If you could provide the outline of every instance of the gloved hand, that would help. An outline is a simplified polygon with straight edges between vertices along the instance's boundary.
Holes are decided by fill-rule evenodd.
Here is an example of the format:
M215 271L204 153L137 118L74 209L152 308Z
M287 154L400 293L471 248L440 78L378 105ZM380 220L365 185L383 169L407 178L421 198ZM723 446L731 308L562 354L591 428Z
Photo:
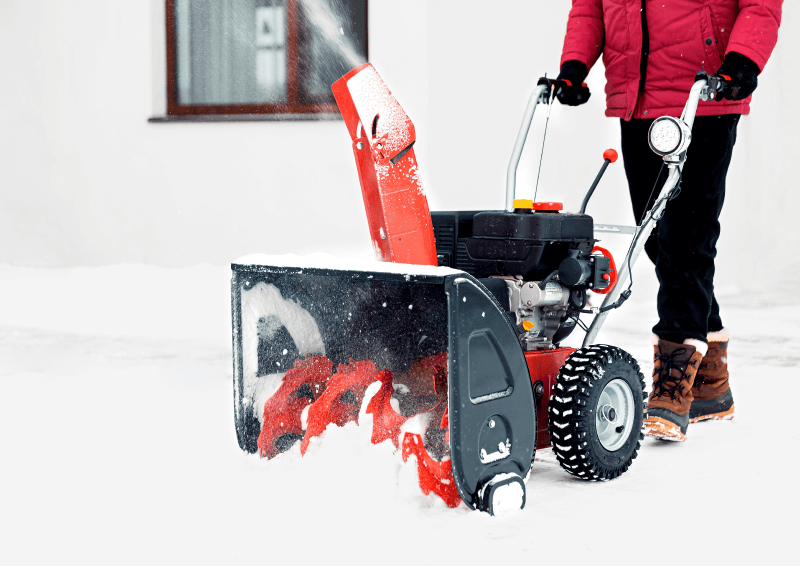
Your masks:
M723 63L717 72L717 75L725 75L730 77L730 83L719 94L718 99L726 99L734 101L742 100L750 96L756 88L758 83L757 77L760 71L757 65L752 61L746 57L735 52L730 52L725 58Z
M591 95L588 87L583 85L584 80L588 74L588 67L583 63L576 60L570 60L563 63L559 74L557 80L564 81L568 81L569 84L563 85L558 88L556 95L561 103L570 106L577 106L587 102Z

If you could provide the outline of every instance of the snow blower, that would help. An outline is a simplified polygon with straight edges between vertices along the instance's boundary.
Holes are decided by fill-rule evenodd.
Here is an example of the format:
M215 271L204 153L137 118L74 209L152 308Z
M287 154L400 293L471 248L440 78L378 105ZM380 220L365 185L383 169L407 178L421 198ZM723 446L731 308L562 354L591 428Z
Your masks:
M551 446L561 466L573 476L590 481L614 479L629 468L640 446L645 403L643 374L634 358L619 347L594 344L606 316L630 296L629 272L669 199L677 190L699 98L712 98L724 85L721 77L699 73L682 116L657 118L650 131L651 148L663 157L670 174L653 206L637 228L596 224L584 210L607 165L618 158L613 149L604 152L604 162L578 213L564 212L561 203L516 200L516 171L537 104L552 104L560 82L542 78L530 97L508 167L505 211L429 212L414 151L415 127L372 66L367 63L348 72L332 88L352 141L372 241L383 262L320 262L283 256L248 256L232 264L234 403L237 438L242 449L271 459L297 445L302 454L329 425L357 421L363 405L373 418L372 443L392 441L405 459L415 457L422 491L440 496L451 508L461 504L493 514L523 508L526 496L525 483L537 449ZM628 253L618 269L608 251L596 245L595 231L634 234ZM587 330L581 349L560 346L577 325ZM588 292L604 293L602 307L587 307ZM378 392L365 401L366 388L378 382ZM580 319L581 313L595 316L589 328Z

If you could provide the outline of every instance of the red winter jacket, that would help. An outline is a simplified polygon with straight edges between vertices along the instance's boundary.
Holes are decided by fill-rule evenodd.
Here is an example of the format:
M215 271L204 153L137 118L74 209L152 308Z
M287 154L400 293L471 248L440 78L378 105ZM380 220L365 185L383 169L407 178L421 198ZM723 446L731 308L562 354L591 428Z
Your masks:
M653 118L665 115L680 116L696 73L704 68L708 72L717 72L727 52L736 52L751 59L762 71L776 43L781 16L782 0L574 0L568 21L561 61L579 60L591 68L602 52L606 73L607 116L625 118ZM700 102L697 115L748 114L750 98L740 101ZM649 47L649 54L643 59L643 46Z

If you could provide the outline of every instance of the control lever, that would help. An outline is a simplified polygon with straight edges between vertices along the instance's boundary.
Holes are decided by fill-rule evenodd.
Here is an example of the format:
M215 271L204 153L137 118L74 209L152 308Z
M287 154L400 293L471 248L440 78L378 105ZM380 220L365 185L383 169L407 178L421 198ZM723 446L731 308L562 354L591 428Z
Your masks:
M584 215L589 200L605 172L606 169L610 163L614 163L618 158L618 153L613 149L607 149L603 154L604 162L599 172L584 199L581 206L580 213Z

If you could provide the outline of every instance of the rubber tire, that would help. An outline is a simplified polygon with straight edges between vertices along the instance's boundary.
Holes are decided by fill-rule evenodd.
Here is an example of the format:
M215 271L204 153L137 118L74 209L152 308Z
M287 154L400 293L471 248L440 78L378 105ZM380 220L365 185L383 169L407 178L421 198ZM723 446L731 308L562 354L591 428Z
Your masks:
M558 376L551 395L548 410L549 431L554 452L562 468L575 477L590 481L602 481L614 479L626 471L636 457L642 439L645 408L644 378L635 359L622 349L606 345L597 345L577 350L567 359ZM627 441L617 450L612 453L603 447L596 433L595 411L601 392L610 380L622 378L632 390L634 404L634 419Z

